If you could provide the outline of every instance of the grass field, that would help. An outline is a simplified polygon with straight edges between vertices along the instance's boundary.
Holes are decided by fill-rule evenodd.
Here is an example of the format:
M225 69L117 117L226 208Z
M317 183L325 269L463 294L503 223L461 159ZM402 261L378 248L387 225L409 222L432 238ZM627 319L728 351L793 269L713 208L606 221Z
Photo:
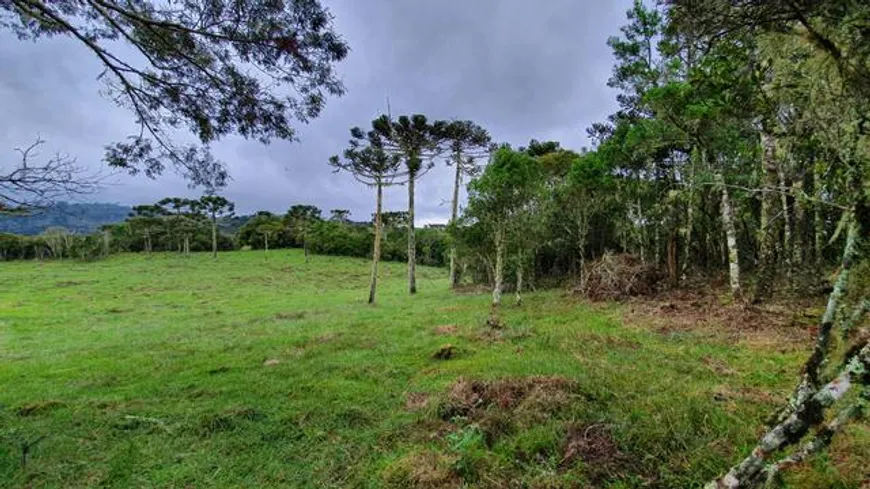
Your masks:
M407 297L402 264L385 264L378 306L366 306L367 261L316 256L306 265L299 251L225 253L216 262L207 255L125 255L98 262L0 263L0 485L7 487L366 487L612 487L697 487L741 457L756 439L764 418L794 384L806 348L768 349L685 331L666 334L647 328L622 325L620 307L593 307L554 291L529 295L523 307L505 306L506 330L487 330L488 296L448 292L445 270L420 268L418 296ZM861 488L870 454L870 431L859 425L840 438L831 454L790 475L792 487ZM446 344L454 346L450 359L434 359L433 354Z

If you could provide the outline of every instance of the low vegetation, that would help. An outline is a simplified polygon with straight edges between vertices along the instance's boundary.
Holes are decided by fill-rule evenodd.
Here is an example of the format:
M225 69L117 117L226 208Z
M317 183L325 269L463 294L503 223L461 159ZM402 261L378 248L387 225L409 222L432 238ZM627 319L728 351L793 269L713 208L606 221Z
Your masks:
M405 265L383 263L377 306L362 307L371 269L364 259L313 256L307 264L302 250L276 250L266 258L259 252L227 252L217 268L207 252L185 258L173 253L115 255L99 262L12 262L3 265L4 287L0 296L0 385L11 387L0 391L0 486L9 487L445 487L697 487L726 470L755 440L766 417L788 397L812 342L811 327L819 304L807 303L731 319L727 311L752 312L726 305L718 294L635 299L621 306L589 302L557 291L528 294L522 306L502 305L500 328L486 327L491 297L486 293L450 292L447 269L418 268L419 294L409 298ZM870 428L857 422L836 438L831 453L786 474L790 486L860 488L870 452ZM708 320L693 328L692 313Z

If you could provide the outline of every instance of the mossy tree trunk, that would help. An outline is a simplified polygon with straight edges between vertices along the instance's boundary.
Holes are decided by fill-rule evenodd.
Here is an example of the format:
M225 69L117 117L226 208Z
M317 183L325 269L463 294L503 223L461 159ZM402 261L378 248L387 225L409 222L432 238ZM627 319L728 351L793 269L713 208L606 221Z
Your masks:
M768 296L775 277L777 237L774 229L773 222L778 203L775 192L779 185L779 172L776 159L776 140L770 132L762 130L760 134L761 141L762 157L763 184L760 226L758 235L759 247L759 269L756 283L752 298L753 302L758 302L763 300Z
M737 234L732 203L724 178L721 173L716 175L717 181L721 190L721 216L726 238L729 272L729 281L731 293L734 299L738 299L742 297L741 277L741 269L739 261L739 251L737 241Z

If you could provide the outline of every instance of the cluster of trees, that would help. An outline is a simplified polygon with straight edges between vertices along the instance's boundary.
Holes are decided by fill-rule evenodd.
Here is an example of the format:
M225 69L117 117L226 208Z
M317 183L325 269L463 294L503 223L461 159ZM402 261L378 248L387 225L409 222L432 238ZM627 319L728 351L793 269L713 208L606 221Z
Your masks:
M340 256L367 257L371 255L376 236L374 226L375 218L370 222L354 222L349 219L350 214L348 210L337 209L331 210L331 216L325 219L321 217L321 210L311 205L294 205L282 216L262 211L251 217L240 229L237 235L238 246L255 249L300 248L305 250L306 261L309 253ZM389 261L407 261L407 214L403 212L386 212L380 233L381 257ZM415 230L416 237L414 255L423 266L442 266L446 264L448 243L446 231L437 227L428 227Z
M403 219L405 223L407 240L408 290L411 295L417 293L416 270L415 188L417 180L433 168L437 157L447 154L446 163L454 167L454 181L451 222L455 221L458 213L459 197L463 176L475 174L479 169L475 159L486 155L492 148L491 137L485 129L470 121L429 121L424 114L402 115L394 120L390 115L382 115L371 122L371 128L367 131L357 127L352 128L348 147L341 156L333 155L328 162L335 170L349 173L358 181L376 189L376 202L374 215L375 233L372 255L373 260L368 303L375 303L378 272L378 263L382 254L381 238L384 226L384 213L382 207L384 188L396 185L406 185L408 194L408 209ZM450 251L450 271L451 283L457 284L456 247L452 245Z
M674 287L689 274L726 272L734 301L756 303L768 300L776 284L797 290L816 290L823 271L840 255L842 262L820 326L816 346L786 407L770 419L768 430L744 461L709 486L713 488L745 488L777 483L782 470L824 449L843 426L861 415L870 397L870 344L858 326L868 311L867 262L864 251L870 226L866 175L870 167L870 39L866 34L870 7L859 2L717 1L701 2L674 0L649 7L637 0L620 35L608 41L617 61L609 85L619 90L619 111L589 130L595 149L573 153L553 143L537 143L515 150L503 145L480 176L469 183L469 205L451 233L466 263L493 286L493 306L500 304L505 268L513 269L519 302L526 270L540 276L584 278L584 263L607 250L625 251L663 269ZM845 395L854 387L858 395Z

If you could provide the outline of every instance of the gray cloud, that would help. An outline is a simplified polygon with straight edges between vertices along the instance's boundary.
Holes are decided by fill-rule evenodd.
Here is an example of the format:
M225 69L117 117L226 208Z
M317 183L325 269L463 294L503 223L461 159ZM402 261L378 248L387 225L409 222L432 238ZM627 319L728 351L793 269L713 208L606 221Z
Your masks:
M421 112L432 118L471 119L487 127L497 140L522 145L532 138L557 140L574 149L586 144L585 129L614 110L614 94L604 85L613 63L605 40L617 32L632 1L554 0L539 2L493 0L424 2L380 0L324 0L336 17L337 28L351 45L352 52L339 68L349 91L346 96L330 101L321 118L299 128L300 143L276 142L267 146L233 137L214 145L215 154L229 165L233 180L225 192L243 212L264 209L281 212L294 203L313 203L324 209L349 208L358 220L370 215L374 200L371 190L360 186L348 175L334 175L326 163L328 157L344 149L350 126L366 124L385 109L388 97L394 114ZM105 145L135 132L132 115L100 95L100 64L83 48L68 38L21 42L8 33L0 33L0 161L14 157L11 148L31 141L38 132L49 142L43 153L60 151L76 156L82 164L97 168ZM168 195L199 195L170 171L155 181L143 177L115 176L93 200L132 204L150 202ZM418 186L418 222L446 221L451 182L448 168L439 167L423 178ZM407 206L405 190L396 187L387 191L386 208L399 210Z

